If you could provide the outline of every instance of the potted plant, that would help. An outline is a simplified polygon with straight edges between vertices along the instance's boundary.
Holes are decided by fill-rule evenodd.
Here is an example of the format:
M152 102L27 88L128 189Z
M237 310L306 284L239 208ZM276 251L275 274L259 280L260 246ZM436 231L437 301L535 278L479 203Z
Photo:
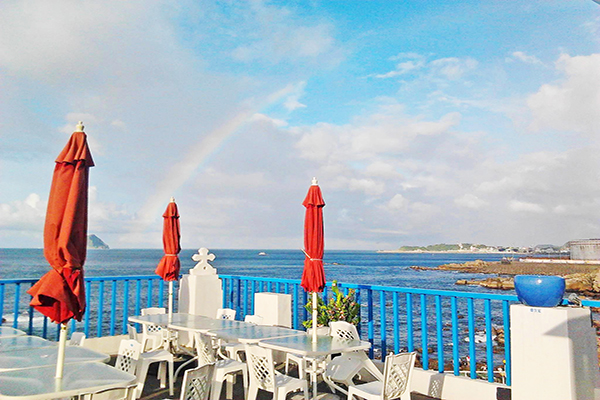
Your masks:
M333 295L326 304L320 295L317 302L317 321L318 327L324 327L321 333L328 334L328 326L330 321L345 321L357 325L360 321L360 305L356 302L354 289L349 289L346 296L338 286L336 279L332 283L332 289ZM305 309L312 314L312 303L310 299L305 305ZM312 328L312 318L310 318L302 323L307 328Z

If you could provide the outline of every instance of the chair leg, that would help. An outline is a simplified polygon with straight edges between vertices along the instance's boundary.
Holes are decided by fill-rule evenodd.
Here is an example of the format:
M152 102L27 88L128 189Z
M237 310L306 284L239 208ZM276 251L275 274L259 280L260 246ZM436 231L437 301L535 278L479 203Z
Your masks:
M146 362L142 361L140 366L139 369L136 374L137 376L137 383L138 381L137 387L135 390L135 399L139 398L142 394L146 379L149 366L150 365Z
M212 387L211 386L210 400L219 400L221 392L223 382L219 380L213 380Z
M235 374L228 374L226 378L226 397L228 398L232 398L233 396L233 386L235 382Z
M173 396L174 394L174 363L173 359L172 359L168 361L169 373L169 392L170 396Z
M250 384L247 395L247 400L256 400L258 392L258 387L257 387L254 385Z

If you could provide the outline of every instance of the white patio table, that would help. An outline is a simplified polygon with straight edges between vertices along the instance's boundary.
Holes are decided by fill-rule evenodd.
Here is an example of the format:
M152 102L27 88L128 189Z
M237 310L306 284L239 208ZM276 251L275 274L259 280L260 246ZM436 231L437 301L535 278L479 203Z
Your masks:
M36 347L57 347L56 343L44 339L40 337L27 335L22 335L20 336L4 337L0 337L0 352L16 350L21 349L26 349Z
M15 328L10 327L6 327L0 326L0 338L10 337L19 336L23 336L27 333L23 331Z
M48 366L56 366L57 361L58 349L57 345L52 347L37 347L29 349L25 349L7 350L0 353L0 372L8 370L25 369ZM65 351L65 364L72 364L90 362L102 362L107 363L111 356L78 346L66 346Z
M136 377L108 365L94 362L79 364L65 364L63 378L58 379L54 378L56 366L51 366L12 370L0 372L0 400L43 400L72 397L77 395L115 388L125 388L134 384Z
M320 362L330 355L338 353L364 350L368 350L371 346L370 342L357 340L345 340L328 336L318 336L317 342L313 344L312 335L305 335L291 336L262 340L258 342L259 346L271 349L299 355L303 356L312 365L308 370L310 374L313 388L313 398L317 398L317 374L324 372L318 367Z
M260 340L290 336L297 336L301 335L306 336L306 332L283 327L260 325L246 324L226 329L210 330L206 333L210 336L217 337L229 341L234 341L246 344L258 343Z

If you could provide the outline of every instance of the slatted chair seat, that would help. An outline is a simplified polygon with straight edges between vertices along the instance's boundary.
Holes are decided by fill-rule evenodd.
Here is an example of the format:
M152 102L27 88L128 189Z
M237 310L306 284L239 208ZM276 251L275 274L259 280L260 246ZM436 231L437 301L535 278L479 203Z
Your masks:
M180 396L180 400L208 400L210 393L213 377L215 365L213 364L206 364L194 369L189 369L185 371L182 384L182 388Z

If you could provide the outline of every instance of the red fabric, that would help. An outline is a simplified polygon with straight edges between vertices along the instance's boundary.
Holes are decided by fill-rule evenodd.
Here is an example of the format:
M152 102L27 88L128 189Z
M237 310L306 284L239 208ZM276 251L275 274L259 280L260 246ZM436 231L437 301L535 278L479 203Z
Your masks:
M312 185L309 190L303 204L306 208L304 235L304 244L306 254L303 273L301 282L301 286L308 292L322 292L325 285L325 275L323 267L324 241L323 208L325 205L320 189L318 185Z
M30 305L55 322L64 323L73 318L80 321L86 308L83 266L86 258L87 244L88 191L89 168L95 164L88 147L85 132L74 132L63 150L57 158L49 197L44 232L44 255L52 268L27 292L33 296Z
M165 255L161 260L156 268L155 273L160 276L166 281L174 281L178 280L180 268L180 261L177 255L181 251L180 242L180 227L178 210L175 202L170 202L163 216L163 244Z

